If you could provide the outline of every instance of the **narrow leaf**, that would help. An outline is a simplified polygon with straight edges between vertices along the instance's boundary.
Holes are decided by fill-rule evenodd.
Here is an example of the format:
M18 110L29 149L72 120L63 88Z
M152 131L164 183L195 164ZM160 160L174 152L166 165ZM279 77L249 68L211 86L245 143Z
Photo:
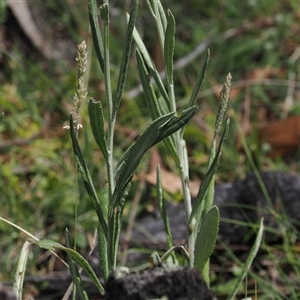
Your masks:
M160 1L158 1L158 10L160 15L162 26L165 33L167 26L167 19L166 15L164 11L164 9Z
M99 263L100 267L104 281L106 281L108 277L109 273L108 252L108 240L107 240L103 231L103 228L100 222L98 222L98 242L97 247L98 245Z
M157 167L157 181L156 185L157 189L157 201L159 206L160 214L163 220L164 224L165 231L167 239L168 247L169 248L171 248L173 245L173 241L170 226L168 216L166 210L165 201L163 196L162 181L161 170L159 164Z
M95 0L88 0L89 14L89 18L94 47L95 49L97 58L101 69L104 74L104 63L103 52L104 52L103 48L103 44L102 40L101 35L98 18L97 15L97 1Z
M109 8L107 3L104 3L104 4L100 6L100 16L103 21L105 26L108 26L109 22Z
M29 253L29 250L31 243L27 241L26 240L22 247L15 274L15 279L13 289L18 300L19 299L23 299L23 291L24 281L27 264L28 257Z
M148 67L161 94L166 103L166 104L169 108L169 97L166 91L163 83L152 59L147 49L136 28L134 28L133 35L133 37L136 43L137 47L142 55L145 61L146 66Z
M151 14L154 19L156 18L155 14L153 10L151 2L148 0L146 0L146 5L147 3L148 9L149 9Z
M123 53L119 74L119 78L117 87L115 104L114 109L114 115L115 117L120 104L121 98L125 85L125 83L127 75L128 67L131 52L131 48L133 37L133 32L135 25L138 9L138 0L135 0L130 14L130 18L128 24L127 31L125 39L125 43Z
M183 111L181 117L173 116L171 120L163 126L160 130L160 134L156 140L155 139L155 144L163 140L177 131L185 126L195 114L197 111L197 106L193 106Z
M97 214L99 221L100 221L104 232L106 236L107 234L107 224L104 217L103 212L102 212L100 207L98 198L92 181L88 170L82 155L74 130L73 123L73 119L71 114L70 117L70 133L73 147L73 151L77 162L79 171L81 175L81 177L84 183L85 188Z
M48 239L43 239L45 240L40 240L36 242L35 242L40 248L53 251L57 249L64 251L70 254L75 261L80 265L89 276L97 287L103 296L104 292L104 288L100 283L97 276L87 260L77 252L75 250L65 247L62 245L52 240Z
M218 147L216 153L215 157L208 170L203 179L200 187L194 204L192 210L188 223L189 225L189 229L197 232L198 230L194 228L194 223L195 217L200 218L200 220L203 219L203 213L200 208L199 210L201 203L203 206L203 201L209 185L217 169L222 145L227 136L229 128L229 120L227 120L225 128Z
M124 187L123 193L116 209L113 216L109 221L109 225L111 229L110 233L111 231L112 244L109 239L109 245L113 248L109 249L108 253L111 254L111 260L110 262L111 270L115 270L117 261L117 257L119 244L120 232L121 232L122 218L125 201L131 186L131 185L130 181L125 188Z
M153 1L153 8L155 16L155 21L158 34L160 42L160 44L163 51L164 46L165 34L164 25L162 21L161 15L161 11L160 11L158 3L160 1Z
M102 274L104 281L106 281L108 277L109 273L108 258L108 253L107 238L103 229L101 222L98 222L98 246L99 256L100 266L102 273ZM108 185L105 185L101 192L100 203L101 211L103 212L104 218L107 224L108 224L108 219L109 197L109 190Z
M143 90L145 97L146 103L149 109L151 117L154 120L162 115L154 90L154 89L151 82L150 77L147 70L139 50L136 51L136 56L139 75L143 89Z
M239 289L240 285L247 274L253 262L254 258L255 258L260 247L260 246L262 239L264 228L263 219L262 217L258 233L252 248L251 249L243 268L243 270L230 294L227 298L227 300L231 300L235 299L235 297Z
M104 156L105 160L109 159L108 158L108 152L107 148L106 135L104 127L104 116L101 102L100 101L98 102L91 98L88 103L88 111L90 122L90 124L94 138L97 144L101 150Z
M160 129L165 123L169 122L174 114L172 113L161 117L153 121L143 133L139 135L134 144L129 147L120 159L117 165L117 172L116 187L110 205L109 216L112 216L113 209L114 209L117 203L118 199L121 199L121 196L125 187L131 179L134 173L137 168L142 157L154 144L160 134Z
M169 84L173 84L173 61L175 42L175 20L173 15L169 9L167 15L168 17L167 21L168 20L165 38L164 49L165 72L166 74L167 80Z
M201 273L205 264L209 258L215 246L216 241L218 233L219 223L219 211L217 207L213 206L208 212L205 217L203 221L202 226L197 236L194 253L195 257L194 267L197 268Z
M77 266L74 261L72 257L68 252L67 254L67 258L70 271L73 282L74 283L76 287L76 291L78 291L80 295L81 299L88 300L88 296L85 290L84 291L82 280ZM70 248L71 248L71 243L69 233L69 232L66 228L65 233L65 242L67 247Z
M168 150L172 156L174 160L176 165L179 166L180 164L178 152L176 149L173 137L171 136L168 137L163 140L163 141Z
M197 96L201 88L205 75L208 66L210 55L210 51L208 48L206 55L205 61L199 74L197 78L196 84L193 91L189 102L188 107L194 106L197 98Z

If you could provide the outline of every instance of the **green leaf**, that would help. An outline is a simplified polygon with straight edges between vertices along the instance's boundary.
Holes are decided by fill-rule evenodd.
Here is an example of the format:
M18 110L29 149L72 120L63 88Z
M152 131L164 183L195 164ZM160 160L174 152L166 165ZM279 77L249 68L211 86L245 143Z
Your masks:
M208 212L205 217L203 221L202 226L197 236L194 253L195 257L194 267L198 269L201 273L205 264L209 258L215 246L216 241L218 233L219 223L219 211L217 207L213 206Z
M157 30L160 42L160 44L163 51L164 45L165 35L165 31L164 24L161 16L165 14L164 13L163 8L162 10L160 6L159 8L159 1L153 1L153 8L155 16L154 20L155 20ZM166 19L165 15L163 18ZM162 15L161 14L162 12Z
M114 208L116 207L117 203L121 198L124 189L131 179L134 173L137 168L142 157L155 143L158 139L160 135L160 127L161 127L170 121L174 114L175 113L170 113L155 120L151 123L143 133L139 135L134 144L131 145L126 151L120 159L117 165L116 172L117 177L116 180L116 187L112 197L112 200L110 204L109 217L112 216Z
M168 18L167 20L168 20L164 44L164 53L165 69L167 80L169 84L173 84L173 61L175 42L175 20L173 15L169 9L167 14Z
M133 37L136 43L138 49L142 55L144 59L146 65L149 69L160 92L166 104L169 108L169 112L170 110L170 102L169 97L166 91L163 83L152 59L147 49L136 28L134 28L133 35Z
M95 49L97 58L101 69L104 74L104 61L103 54L104 50L103 49L103 45L97 14L97 1L95 0L88 0L89 14L89 18L94 47Z
M165 33L167 26L167 18L165 14L164 9L160 1L157 1L158 5L158 9L161 20L163 30Z
M103 213L101 210L98 198L92 181L88 170L82 155L74 130L73 123L73 118L71 114L70 117L70 133L72 142L73 150L81 177L84 183L85 188L97 214L99 221L100 221L103 228L104 233L107 237L107 224L104 217Z
M133 32L136 20L138 9L138 0L135 0L131 11L130 18L128 23L127 34L126 32L125 42L121 64L119 74L119 78L117 87L115 103L114 110L114 115L115 117L120 104L121 98L125 85L125 83L127 75L128 67L131 52L131 48L133 37Z
M198 94L201 88L205 75L208 66L210 55L210 51L208 48L206 55L205 61L203 66L197 78L196 84L192 93L188 106L189 107L193 106L195 104L197 97Z
M180 117L174 116L172 118L169 122L162 126L160 130L160 134L155 141L155 144L163 140L177 131L185 126L195 114L197 111L197 106L193 106L183 111L181 116Z
M161 128L161 133L157 140L156 139L155 144L158 143L163 140L164 143L167 148L171 154L177 166L181 165L180 164L178 152L175 146L174 140L172 136L170 136L178 130L183 128L187 124L197 111L197 107L195 106L190 108L183 111L181 116L180 117L174 116L173 117L170 121L165 127Z
M111 254L110 260L110 264L111 270L115 270L116 266L118 250L120 233L121 232L122 218L125 201L131 186L131 185L130 181L124 189L120 201L118 201L118 205L114 212L114 214L110 220L109 221L110 230L108 231L112 234L109 234L109 239L108 241L109 245L113 248L109 248L108 254L110 255Z
M248 256L246 261L243 267L243 270L238 279L233 289L230 294L227 298L227 300L231 300L235 299L235 297L239 289L240 285L247 274L253 262L254 258L255 258L260 247L260 246L262 239L264 228L263 219L262 217L259 230L257 236Z
M150 77L147 70L139 50L136 51L136 56L139 75L143 89L143 90L145 97L146 103L149 109L151 117L154 120L162 115L154 90L154 89L151 83Z
M98 222L98 245L97 243L98 248L99 260L100 267L104 281L106 281L108 277L109 273L108 258L108 241L104 234L102 226L100 222Z
M90 122L90 124L94 138L97 144L101 150L103 154L106 161L107 161L108 157L108 152L107 148L106 135L104 127L104 116L101 102L99 100L98 102L91 98L88 103L88 111Z
M82 256L76 251L70 248L65 247L62 245L52 240L48 239L46 239L35 242L40 248L53 251L57 249L60 250L64 251L72 256L72 257L84 270L89 276L97 287L102 295L104 294L104 289L102 285L100 283L97 276L92 268L89 263L85 260L83 256Z
M123 155L118 162L116 169L117 180L116 187L126 186L136 169L142 156L143 156L145 152L153 146L174 133L181 128L186 125L196 112L198 108L195 106L188 109L184 110L181 116L179 117L174 116L174 113L170 113L157 119L153 121L145 131L138 137L136 141ZM114 192L117 193L117 188ZM125 177L120 179L123 175ZM121 177L121 173L125 173L122 175ZM111 206L111 211L113 208Z
M148 9L149 9L151 14L153 18L156 18L155 14L153 10L151 2L148 0L146 0L146 5L147 3Z
M108 238L106 236L102 226L101 222L98 222L98 246L99 256L100 266L102 273L102 274L104 281L106 281L108 277L109 273L108 260L108 247L107 242ZM109 196L109 189L107 183L104 188L103 188L101 192L100 203L101 210L103 213L104 218L107 224L108 224L108 218Z
M100 6L100 16L103 21L105 26L108 26L109 22L109 8L107 3L104 3L104 4Z
M72 279L76 286L76 291L78 291L82 299L88 300L88 296L85 290L84 289L81 277L77 266L74 261L72 257L68 252L67 254L67 258L70 271ZM65 229L65 238L66 246L71 249L71 245L69 233L68 229Z
M221 148L223 143L227 136L229 128L229 120L227 120L226 125L214 158L212 163L210 165L208 170L203 179L200 187L194 204L192 210L188 223L189 228L191 231L198 232L199 228L195 228L195 222L196 216L202 220L203 218L203 213L205 205L204 200L208 188L215 173L217 169L220 156L221 152ZM198 226L202 225L200 224L200 222Z
M157 169L157 181L156 185L157 189L157 200L160 212L160 214L163 220L164 224L165 231L167 239L168 246L170 249L173 245L173 241L170 227L169 222L168 216L166 210L165 201L163 196L162 181L160 166L158 164Z

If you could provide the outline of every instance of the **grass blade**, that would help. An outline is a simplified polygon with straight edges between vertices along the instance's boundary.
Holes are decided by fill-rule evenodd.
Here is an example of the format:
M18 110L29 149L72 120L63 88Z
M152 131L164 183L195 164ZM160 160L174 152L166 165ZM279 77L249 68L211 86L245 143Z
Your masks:
M251 249L246 261L244 265L243 270L236 283L235 286L230 294L227 298L227 300L233 300L239 289L239 287L241 283L245 277L259 249L262 239L264 228L263 222L263 218L262 217L258 233L254 243Z

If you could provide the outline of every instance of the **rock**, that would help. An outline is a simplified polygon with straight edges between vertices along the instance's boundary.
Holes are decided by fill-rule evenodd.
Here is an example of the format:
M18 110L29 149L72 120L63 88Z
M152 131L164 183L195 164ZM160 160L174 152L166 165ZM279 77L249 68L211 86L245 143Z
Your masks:
M261 187L255 175L253 174L248 175L244 180L231 184L216 185L215 192L214 204L219 208L221 219L219 230L219 237L224 240L234 243L244 243L251 235L252 225L257 225L262 217L264 217L264 223L266 227L277 229L281 226L288 227L294 226L299 228L300 220L300 177L282 172L259 172L263 186ZM138 244L144 244L166 245L166 240L163 222L157 210L154 214L145 217L137 221L138 225L132 236L132 241ZM174 241L181 243L186 239L185 211L183 203L176 205L167 203L167 210L170 222L171 229ZM265 237L269 240L278 239L277 235L268 232ZM266 195L261 188L265 187ZM241 222L249 226L241 226Z
M166 297L162 299L177 300L212 300L216 299L209 289L197 270L186 267L168 270L160 269L148 270L137 273L123 274L119 272L115 272L110 275L105 285L106 294L104 298L106 300L135 300L158 299Z

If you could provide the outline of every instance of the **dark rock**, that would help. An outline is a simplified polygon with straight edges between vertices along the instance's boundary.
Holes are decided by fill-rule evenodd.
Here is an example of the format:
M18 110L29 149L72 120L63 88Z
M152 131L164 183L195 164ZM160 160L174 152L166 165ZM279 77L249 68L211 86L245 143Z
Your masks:
M260 172L262 187L254 174L250 174L242 181L231 184L216 185L214 203L219 208L221 219L219 231L219 237L224 240L234 243L246 242L245 239L251 237L251 224L257 226L262 216L264 218L264 225L273 229L284 226L289 227L294 226L300 228L300 177L282 172ZM138 227L133 233L132 240L137 243L146 244L166 245L166 240L163 222L158 214L157 218L152 215L137 221ZM172 233L174 241L181 243L186 239L186 224L185 211L183 203L176 205L167 203L167 209ZM278 239L274 234L268 233L266 235L267 239ZM248 226L241 226L241 222ZM266 194L262 191L264 186Z
M161 269L147 270L139 273L121 274L119 272L115 272L110 275L105 285L106 294L104 300L137 300L156 299L166 297L170 300L212 300L216 299L196 269L192 269L185 267L166 271L168 270Z

